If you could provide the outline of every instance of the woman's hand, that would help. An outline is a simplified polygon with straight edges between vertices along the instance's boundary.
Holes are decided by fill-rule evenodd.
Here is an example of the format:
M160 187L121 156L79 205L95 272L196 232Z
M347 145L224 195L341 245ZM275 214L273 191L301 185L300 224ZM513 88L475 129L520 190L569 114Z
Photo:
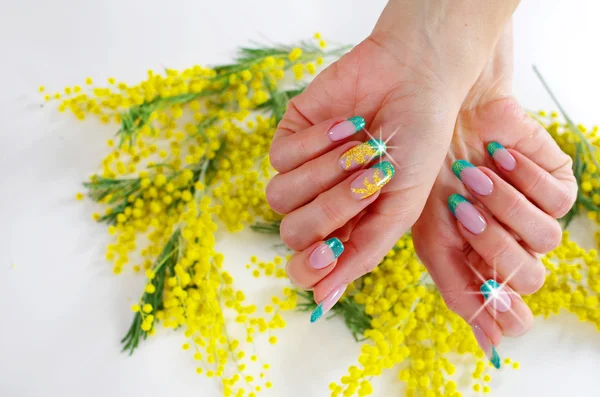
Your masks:
M577 185L572 170L570 157L563 153L542 126L527 115L511 94L512 66L512 36L508 28L493 58L469 93L459 113L451 145L423 212L412 231L416 251L425 264L449 307L473 326L478 340L490 358L502 335L517 336L526 332L532 325L532 314L518 294L532 294L544 284L545 268L536 254L549 252L561 242L561 229L556 219L566 214L576 199Z
M281 240L296 252L288 264L288 275L299 287L312 288L322 313L334 304L348 283L373 269L396 242L418 219L447 152L456 118L465 97L491 55L497 40L516 5L516 1L496 0L484 3L465 0L411 1L391 0L372 34L348 54L322 72L301 95L293 99L276 132L270 153L271 163L279 173L267 187L267 199L274 210L286 215L281 224ZM368 148L364 147L351 156L350 167L340 167L340 156L367 138L365 132L356 133L366 125L374 137L386 142L388 151L381 166L362 171L348 170L353 165L364 166L373 159ZM465 22L466 11L474 20ZM375 141L371 148L380 146Z

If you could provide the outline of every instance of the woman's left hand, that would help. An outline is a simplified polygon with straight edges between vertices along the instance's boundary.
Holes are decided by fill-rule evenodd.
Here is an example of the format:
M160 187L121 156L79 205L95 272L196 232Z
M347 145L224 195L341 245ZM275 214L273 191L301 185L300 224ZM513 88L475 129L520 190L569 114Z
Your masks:
M510 93L512 77L512 36L509 28L497 47L495 56L471 90L461 109L446 160L437 178L423 212L413 229L413 238L417 253L426 266L449 307L473 326L476 337L489 357L503 335L515 337L526 332L532 325L532 313L518 294L532 294L544 285L545 269L537 254L551 251L561 242L561 227L556 219L566 214L576 199L577 185L571 166L571 161L539 123L530 118Z

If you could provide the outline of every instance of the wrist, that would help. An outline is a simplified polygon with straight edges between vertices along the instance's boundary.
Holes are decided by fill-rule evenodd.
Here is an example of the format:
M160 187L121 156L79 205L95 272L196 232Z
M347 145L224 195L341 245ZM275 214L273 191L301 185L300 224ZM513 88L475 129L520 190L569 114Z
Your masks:
M424 1L406 0L390 0L378 21L370 37L416 70L426 70L433 74L445 86L465 94L475 82L481 71L491 56L498 41L520 0L428 0Z

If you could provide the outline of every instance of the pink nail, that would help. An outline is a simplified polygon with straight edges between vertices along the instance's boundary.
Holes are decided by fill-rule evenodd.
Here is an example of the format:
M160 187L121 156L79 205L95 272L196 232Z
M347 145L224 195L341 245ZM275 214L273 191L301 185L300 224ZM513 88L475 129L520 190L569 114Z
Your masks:
M499 283L494 280L490 279L485 282L481 285L480 289L484 297L490 306L495 310L502 313L508 311L511 306L511 299L507 292Z
M458 194L452 194L448 199L448 206L453 214L466 229L475 234L479 234L484 231L487 225L485 219L477 209L464 197Z
M472 331L474 335L477 342L483 351L485 355L491 363L496 369L499 369L501 365L501 360L499 355L496 349L491 342L487 336L479 326L473 324Z
M343 243L339 239L334 237L318 245L313 251L310 256L309 261L312 268L317 269L321 269L326 267L332 263L336 259L341 255L344 249Z
M490 178L478 168L474 167L471 163L465 160L458 160L452 165L452 169L455 175L468 187L478 194L486 196L490 194L493 190L493 184Z
M516 161L512 155L500 144L497 142L490 142L487 146L487 150L490 156L491 156L498 166L507 171L511 171L515 169L516 165Z
M310 318L310 322L313 323L315 322L328 312L342 296L346 289L348 285L342 285L335 289L331 292L321 301L317 307L312 313Z
M492 344L488 337L479 326L473 324L472 329L473 333L477 342L483 351L487 358L491 357L492 351Z
M365 127L365 119L359 116L355 116L333 126L328 133L329 138L333 141L338 141L346 138L356 133Z

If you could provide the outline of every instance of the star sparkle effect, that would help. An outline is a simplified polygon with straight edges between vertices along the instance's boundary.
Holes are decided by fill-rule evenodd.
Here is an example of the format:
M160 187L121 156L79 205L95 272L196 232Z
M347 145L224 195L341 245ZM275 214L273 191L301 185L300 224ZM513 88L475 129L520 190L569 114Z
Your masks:
M382 152L379 158L379 163L386 160L391 162L397 170L401 168L394 158L388 155L388 150L398 148L400 146L390 146L388 142L401 130L397 128L384 139L382 127L380 128L375 135L364 129L369 139L378 139L382 144L378 147ZM464 294L473 295L478 295L482 297L483 302L479 308L467 321L469 324L489 305L495 300L485 298L482 291L478 288L477 291L464 291ZM523 265L522 263L510 273L507 277L503 278L503 282L499 284L509 296L514 296L518 299L519 295L511 289L506 288L511 279L517 274ZM472 264L467 262L467 264L481 283L480 285L484 284L489 278L484 277L479 271L472 266ZM513 309L513 304L508 310L519 323L524 326L525 324L518 314ZM497 280L498 273L494 267L492 279ZM492 290L492 296L497 298L498 290ZM495 321L497 316L497 312L493 309L492 314Z
M479 291L465 291L464 294L475 295L479 295L483 297L483 305L466 321L470 324L474 318L490 304L495 300L491 299L486 299L482 291L478 290ZM504 279L503 283L499 283L500 287L509 295L513 295L519 297L517 293L506 287L510 281L517 273L523 265L523 263L516 268ZM479 271L472 266L472 263L466 263L483 285L489 278L484 277ZM508 310L520 323L521 325L526 326L520 317L513 309L512 303ZM492 289L491 293L492 297L497 298L499 289ZM497 280L497 273L495 268L493 268L493 280ZM492 317L496 320L497 313L494 309L492 312Z

